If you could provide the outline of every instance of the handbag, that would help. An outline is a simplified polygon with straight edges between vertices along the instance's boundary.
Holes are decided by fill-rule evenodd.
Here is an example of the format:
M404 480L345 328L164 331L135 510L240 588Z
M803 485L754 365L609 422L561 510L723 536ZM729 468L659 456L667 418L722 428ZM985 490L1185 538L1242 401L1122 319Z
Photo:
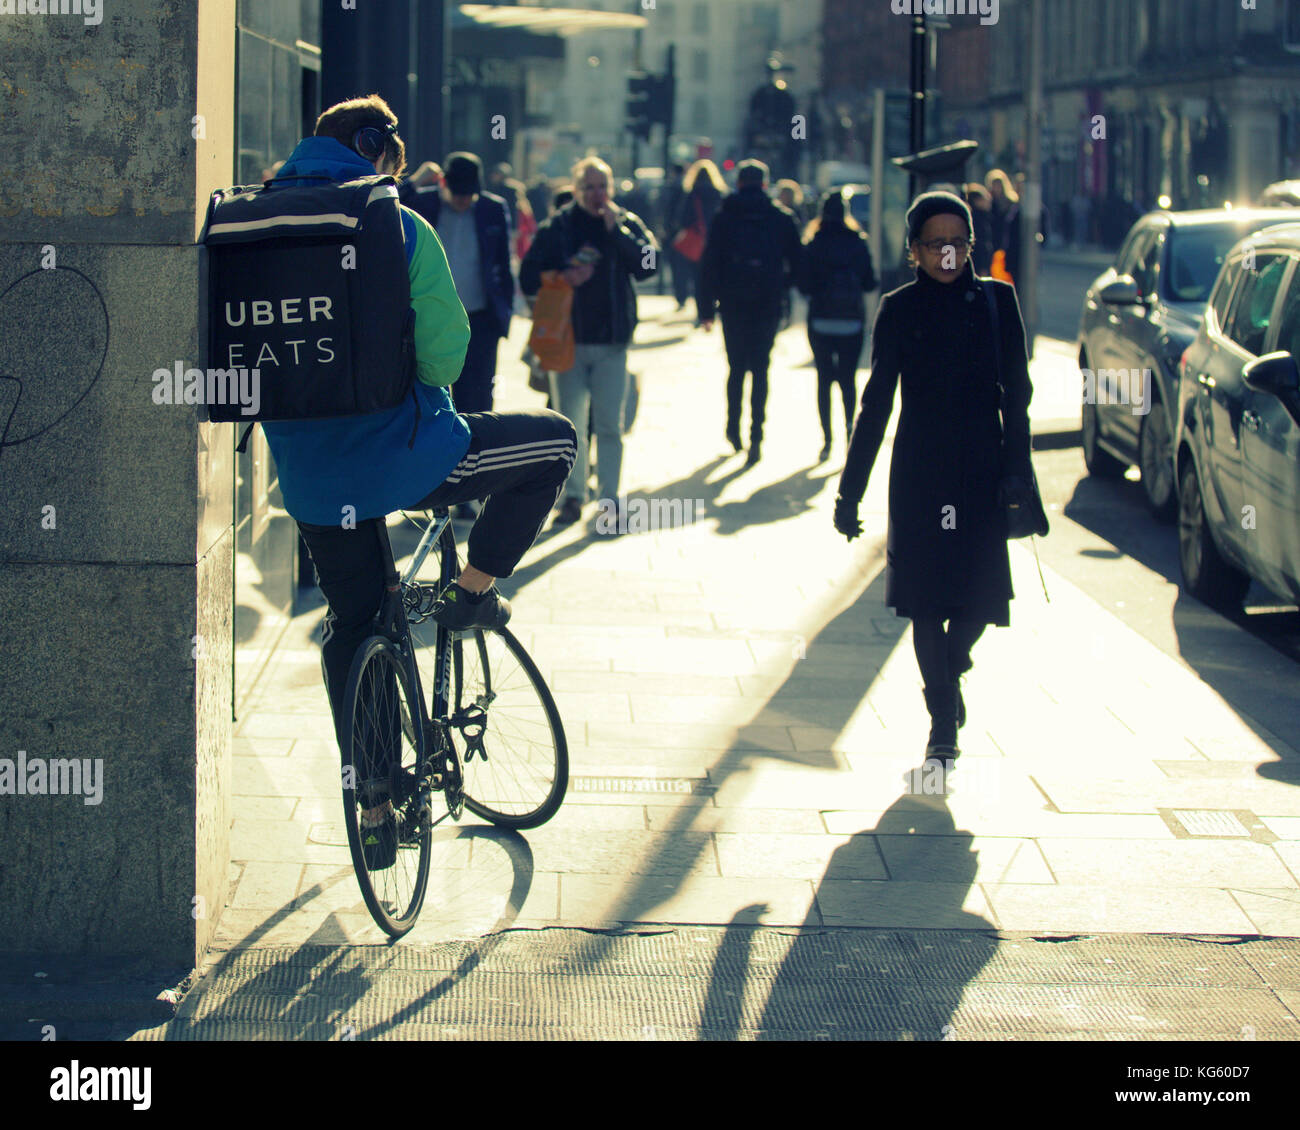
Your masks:
M1004 475L999 488L999 503L1006 517L1007 539L1048 535L1049 525L1034 470L1030 462L1028 482L1017 476ZM980 280L991 314L997 383L1005 449L1005 389L1001 379L1001 360L1000 323L995 295L987 280Z
M1006 253L1004 249L999 249L994 252L990 268L990 276L998 280L1013 285L1015 281L1006 266Z
M707 228L704 221L702 207L698 198L694 201L697 218L694 224L681 230L674 238L672 246L689 261L698 262L703 254L707 236Z
M575 362L575 340L572 321L573 288L558 271L542 271L541 284L533 309L533 323L528 342L543 369L559 372L570 370Z

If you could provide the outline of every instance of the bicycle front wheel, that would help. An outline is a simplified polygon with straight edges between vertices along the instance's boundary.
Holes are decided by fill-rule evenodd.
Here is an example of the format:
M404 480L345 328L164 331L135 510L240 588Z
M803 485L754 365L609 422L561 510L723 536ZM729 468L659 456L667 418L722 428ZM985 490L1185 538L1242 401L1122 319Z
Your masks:
M400 651L386 638L376 636L366 640L355 657L344 696L343 801L349 845L363 900L377 924L393 938L402 936L415 924L425 895L430 867L431 823L419 779L419 748L416 731L422 715L413 697L409 676Z
M461 747L466 807L482 818L501 826L525 830L545 823L559 809L568 785L567 745L558 711L540 672L517 639L506 628L494 631L478 630L455 637L453 644L452 728Z

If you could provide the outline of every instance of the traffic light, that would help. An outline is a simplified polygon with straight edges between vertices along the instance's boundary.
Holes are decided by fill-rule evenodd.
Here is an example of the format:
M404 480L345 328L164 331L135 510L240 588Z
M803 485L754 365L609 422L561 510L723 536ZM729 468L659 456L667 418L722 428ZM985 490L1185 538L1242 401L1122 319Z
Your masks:
M655 119L655 105L658 81L656 76L640 73L629 74L626 108L627 128L636 136L642 139L649 139L652 124Z

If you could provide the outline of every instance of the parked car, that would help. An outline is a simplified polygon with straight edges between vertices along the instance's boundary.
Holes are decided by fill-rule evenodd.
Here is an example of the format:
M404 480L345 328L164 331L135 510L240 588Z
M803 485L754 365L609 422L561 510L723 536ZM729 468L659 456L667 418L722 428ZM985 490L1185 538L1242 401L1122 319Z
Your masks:
M1266 187L1257 202L1258 206L1277 207L1275 206L1291 207L1300 206L1300 180L1287 180L1275 182Z
M1210 291L1228 251L1245 235L1281 221L1300 220L1300 209L1257 208L1251 209L1148 213L1132 227L1111 267L1094 281L1085 295L1078 334L1079 363L1083 376L1082 405L1082 447L1089 473L1102 477L1121 477L1130 465L1138 465L1149 508L1161 520L1172 521L1179 505L1173 457L1179 359L1197 333Z
M1181 361L1176 440L1176 465L1179 487L1179 550L1184 587L1194 596L1224 609L1238 608L1253 579L1290 604L1300 602L1300 371L1300 222L1256 232L1231 250L1212 291L1204 323Z

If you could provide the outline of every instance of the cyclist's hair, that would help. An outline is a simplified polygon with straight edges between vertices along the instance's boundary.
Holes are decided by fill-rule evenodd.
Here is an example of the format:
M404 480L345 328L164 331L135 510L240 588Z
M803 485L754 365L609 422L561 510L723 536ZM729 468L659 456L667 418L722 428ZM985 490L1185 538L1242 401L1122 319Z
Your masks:
M316 121L315 135L332 138L350 149L358 131L367 127L375 127L385 134L385 145L383 158L394 164L393 175L400 178L406 167L405 145L399 137L386 131L387 126L397 124L397 117L378 93L341 102L325 110Z

